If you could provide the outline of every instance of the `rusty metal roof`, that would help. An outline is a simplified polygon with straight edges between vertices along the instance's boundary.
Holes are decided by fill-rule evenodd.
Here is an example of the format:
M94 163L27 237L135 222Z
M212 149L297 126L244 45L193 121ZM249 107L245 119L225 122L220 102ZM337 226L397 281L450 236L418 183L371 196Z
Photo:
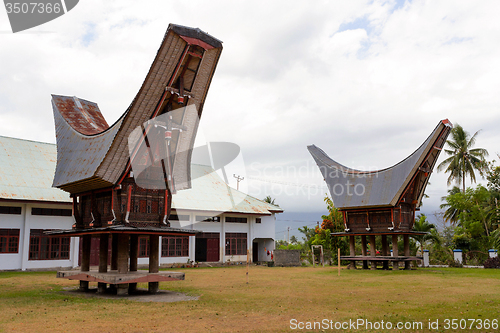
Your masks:
M172 197L172 207L179 213L183 210L195 210L208 211L212 212L216 215L223 213L252 214L263 215L271 215L271 213L280 213L284 211L278 206L269 204L246 194L228 186L214 170L208 166L192 164L191 168L192 188L177 192Z
M56 164L56 146L53 144L24 140L0 136L0 199L7 199L33 201L67 202L71 201L67 192L51 187Z
M395 207L404 191L411 181L414 175L420 170L426 171L425 183L419 187L418 201L420 201L431 172L452 126L447 119L440 122L431 134L421 146L407 158L392 167L376 171L360 171L342 165L331 159L319 148L313 145L307 147L316 162L327 184L334 203L337 208L344 209L374 207Z
M87 135L92 135L100 133L106 130L109 126L100 111L97 104L86 100L80 99L77 97L72 97L52 95L52 102L53 106L73 129L82 134Z

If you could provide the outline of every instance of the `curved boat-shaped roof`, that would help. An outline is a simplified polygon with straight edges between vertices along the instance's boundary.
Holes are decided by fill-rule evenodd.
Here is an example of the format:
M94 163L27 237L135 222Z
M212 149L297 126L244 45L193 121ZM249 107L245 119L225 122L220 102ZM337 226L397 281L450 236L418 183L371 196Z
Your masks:
M96 104L79 98L53 95L52 102L56 131L58 157L53 186L71 193L78 193L111 186L117 183L129 164L128 137L134 129L150 119L161 106L165 96L173 96L182 92L172 86L182 73L184 82L188 81L189 85L184 96L189 96L187 105L194 105L201 117L203 106L222 48L222 42L198 29L170 24L155 58L139 91L127 110L117 122L109 127ZM185 131L179 134L179 146L185 150L194 143L193 131L189 132ZM181 154L176 163L182 172L179 172L174 164L174 173L179 174L189 170L190 154ZM187 59L196 56L197 66L193 71ZM189 48L193 45L202 49L199 54L195 54ZM197 124L190 120L194 127L196 130Z
M327 184L335 206L340 209L350 209L372 207L395 207L401 200L409 188L413 188L415 202L411 202L418 206L433 168L449 132L453 126L447 119L439 122L432 133L418 149L404 160L391 167L376 171L360 171L344 166L328 157L322 150L314 145L307 147L316 162ZM420 171L424 177L418 177L418 183L413 182Z
M57 109L66 122L79 133L85 135L92 135L100 133L106 130L109 126L100 111L97 104L92 102L74 97L52 95L53 108Z

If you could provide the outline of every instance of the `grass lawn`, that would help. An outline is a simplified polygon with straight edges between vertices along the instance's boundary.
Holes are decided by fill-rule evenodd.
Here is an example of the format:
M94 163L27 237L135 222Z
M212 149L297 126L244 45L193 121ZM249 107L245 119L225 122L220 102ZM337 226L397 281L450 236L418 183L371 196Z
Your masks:
M162 282L160 288L201 296L199 300L173 303L143 303L120 299L115 300L81 297L62 293L63 288L72 287L77 288L78 282L55 278L55 272L0 272L0 332L184 332L291 331L291 320L302 323L326 320L340 323L359 320L368 321L375 325L381 322L402 323L422 322L424 329L390 330L405 332L464 332L468 331L487 332L499 331L499 329L469 329L472 320L467 322L467 329L445 329L445 319L465 319L500 320L500 270L435 268L406 271L382 271L342 270L340 278L335 268L315 268L307 267L287 268L254 266L250 267L250 284L246 284L245 267L233 266L225 268L176 269L186 273L186 281ZM439 319L439 330L428 330L429 319L433 322ZM360 326L355 332L368 331ZM389 331L375 328L371 332Z

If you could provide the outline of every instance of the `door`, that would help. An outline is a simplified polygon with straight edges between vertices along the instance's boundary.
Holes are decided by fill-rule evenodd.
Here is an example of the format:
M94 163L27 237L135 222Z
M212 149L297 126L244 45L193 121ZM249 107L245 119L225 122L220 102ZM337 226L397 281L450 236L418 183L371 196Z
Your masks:
M207 261L207 239L205 238L200 238L196 237L195 242L195 261L199 262L203 262Z
M255 263L259 261L258 250L258 243L254 242L253 241L252 252L253 250L252 257L252 262Z
M219 239L217 238L211 238L207 239L207 259L205 259L209 262L217 262L220 260L219 249Z

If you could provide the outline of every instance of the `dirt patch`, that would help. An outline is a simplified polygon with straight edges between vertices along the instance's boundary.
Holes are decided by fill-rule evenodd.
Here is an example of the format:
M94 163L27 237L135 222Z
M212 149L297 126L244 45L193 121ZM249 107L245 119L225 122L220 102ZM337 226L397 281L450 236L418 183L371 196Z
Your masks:
M113 294L110 289L104 294L97 294L97 288L93 289L90 289L86 292L84 292L74 288L69 287L61 292L68 295L83 297L91 297L109 299L124 299L137 302L164 302L168 303L171 302L194 301L199 299L199 296L189 296L182 293L165 290L161 290L155 294L149 294L147 289L137 289L135 293L131 295L119 295Z

